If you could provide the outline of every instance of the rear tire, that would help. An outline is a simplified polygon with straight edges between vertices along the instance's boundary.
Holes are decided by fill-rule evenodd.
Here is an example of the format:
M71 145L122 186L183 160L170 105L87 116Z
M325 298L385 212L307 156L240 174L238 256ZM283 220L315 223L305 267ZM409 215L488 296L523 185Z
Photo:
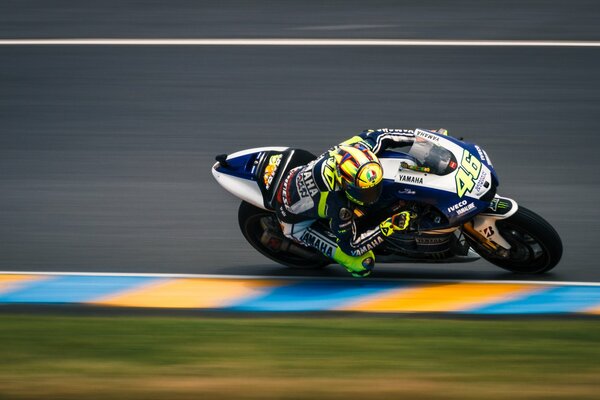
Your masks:
M511 245L509 258L501 258L491 253L473 240L468 239L470 243L483 258L497 266L515 273L528 274L539 274L547 272L556 266L562 257L563 248L560 237L554 228L540 216L520 205L518 211L512 216L504 220L497 221L496 226L503 238Z
M302 246L302 250L311 255L308 257L303 257L283 251L275 251L263 244L261 238L265 230L261 221L272 226L276 226L278 230L276 233L283 239L283 234L279 228L279 224L274 212L268 211L257 207L247 202L241 202L238 212L238 220L240 228L246 240L259 252L270 259L276 262L295 269L320 269L332 262L317 250Z

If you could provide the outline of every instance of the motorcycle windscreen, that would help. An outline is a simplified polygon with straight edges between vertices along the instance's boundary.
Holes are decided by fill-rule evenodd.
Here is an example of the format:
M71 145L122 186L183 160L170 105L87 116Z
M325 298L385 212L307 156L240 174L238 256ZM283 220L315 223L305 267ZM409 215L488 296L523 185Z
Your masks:
M414 157L419 163L421 167L426 167L431 169L431 173L438 175L446 175L455 170L458 164L454 154L445 148L421 137L416 137L414 142L409 151L408 154Z

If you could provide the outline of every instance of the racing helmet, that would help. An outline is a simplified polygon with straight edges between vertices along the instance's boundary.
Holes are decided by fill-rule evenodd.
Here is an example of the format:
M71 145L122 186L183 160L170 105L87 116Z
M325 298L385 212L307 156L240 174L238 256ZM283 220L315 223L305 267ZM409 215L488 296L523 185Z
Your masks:
M360 205L367 205L375 203L379 198L381 194L383 186L383 169L377 157L369 148L362 144L358 143L353 145L340 145L334 153L336 163L338 180L349 200Z

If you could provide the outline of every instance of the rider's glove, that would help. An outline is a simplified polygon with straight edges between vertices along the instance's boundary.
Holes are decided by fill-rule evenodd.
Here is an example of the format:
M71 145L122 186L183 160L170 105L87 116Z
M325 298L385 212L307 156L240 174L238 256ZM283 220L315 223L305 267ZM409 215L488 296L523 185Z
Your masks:
M388 218L380 223L379 227L384 236L390 236L395 232L402 231L406 230L409 226L410 220L416 218L416 214L412 214L408 211L403 211Z

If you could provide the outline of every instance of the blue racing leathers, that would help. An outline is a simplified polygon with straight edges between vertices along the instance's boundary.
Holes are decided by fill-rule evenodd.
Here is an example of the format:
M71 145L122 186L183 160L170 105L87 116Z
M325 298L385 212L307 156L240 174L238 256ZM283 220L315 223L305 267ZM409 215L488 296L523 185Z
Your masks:
M308 164L292 169L284 179L278 190L276 198L277 204L276 212L285 236L303 244L317 249L342 265L355 276L368 276L374 266L375 258L372 250L384 241L384 237L394 231L391 227L392 220L383 221L380 225L361 231L357 231L355 208L343 191L337 176L336 160L334 156L339 144L330 149ZM353 145L359 143L369 148L376 155L388 148L411 145L414 141L414 131L403 129L380 129L364 131L339 145ZM328 220L329 230L320 229L313 223L320 219ZM406 215L407 219L402 221L403 226L410 216ZM396 231L399 226L394 225Z

